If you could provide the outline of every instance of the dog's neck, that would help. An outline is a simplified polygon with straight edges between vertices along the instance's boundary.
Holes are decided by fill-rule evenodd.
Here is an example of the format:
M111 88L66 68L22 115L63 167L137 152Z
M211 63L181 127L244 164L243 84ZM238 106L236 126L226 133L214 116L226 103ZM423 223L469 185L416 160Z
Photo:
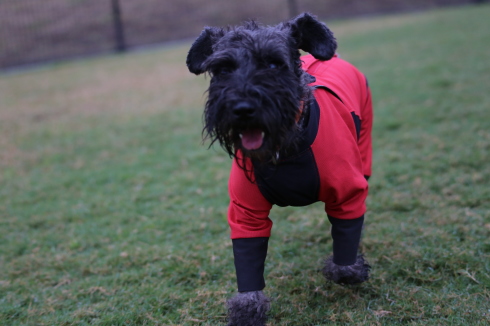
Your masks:
M301 140L303 131L307 128L309 122L310 112L310 99L300 101L300 104L296 118L296 129L294 132L293 139L290 143L288 148L279 148L271 159L271 161L275 166L279 161L279 159L289 155L296 150L295 148Z
M296 119L297 130L301 132L308 125L310 109L310 100L308 99L306 100L302 100L300 101L300 105Z
M300 123L300 121L303 117L303 113L305 109L305 104L304 100L301 100L300 103L298 111L296 118L296 124Z

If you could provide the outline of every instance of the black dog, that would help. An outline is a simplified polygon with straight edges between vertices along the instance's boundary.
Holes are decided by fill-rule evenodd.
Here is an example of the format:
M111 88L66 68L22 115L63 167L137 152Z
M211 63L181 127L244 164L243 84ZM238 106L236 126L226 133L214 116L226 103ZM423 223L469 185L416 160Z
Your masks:
M272 223L268 216L272 206L305 206L317 201L325 202L325 210L332 225L333 256L327 259L323 270L326 278L341 284L352 284L367 281L370 267L358 253L368 187L367 180L371 173L371 143L372 111L371 96L365 77L354 67L336 56L336 39L328 28L309 14L303 14L290 21L271 27L262 27L252 21L235 28L206 28L192 45L187 58L187 66L193 74L210 73L211 79L204 116L205 124L204 132L213 142L217 141L234 158L229 184L230 202L228 216L231 232L239 293L228 302L229 325L265 325L270 303L262 291L265 286L263 274ZM300 57L299 49L309 52L308 56Z

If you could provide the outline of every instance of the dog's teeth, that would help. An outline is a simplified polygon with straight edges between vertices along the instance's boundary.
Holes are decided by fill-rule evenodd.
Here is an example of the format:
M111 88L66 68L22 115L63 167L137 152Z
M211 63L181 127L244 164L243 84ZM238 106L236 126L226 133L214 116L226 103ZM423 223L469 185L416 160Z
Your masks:
M261 135L263 139L265 135L265 132L262 132Z
M240 132L239 136L242 140L243 136Z

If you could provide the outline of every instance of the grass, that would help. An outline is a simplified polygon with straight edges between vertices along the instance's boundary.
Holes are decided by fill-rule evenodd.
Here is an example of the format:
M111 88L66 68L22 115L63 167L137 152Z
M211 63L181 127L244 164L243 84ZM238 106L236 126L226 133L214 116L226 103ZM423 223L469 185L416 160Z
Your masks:
M229 159L219 148L209 149L201 143L201 117L207 80L188 74L183 62L189 45L177 47L49 66L16 74L0 74L0 325L221 325L225 319L224 301L235 292L234 269L226 219ZM343 287L324 282L320 273L321 261L331 250L329 227L320 204L304 208L273 209L272 217L275 222L266 269L267 292L273 299L271 325L487 325L490 321L490 162L490 122L489 118L490 52L490 6L486 5L364 20L334 22L330 25L338 37L341 55L361 68L368 75L376 104L374 173L370 186L369 209L362 248L373 267L371 281L357 287Z

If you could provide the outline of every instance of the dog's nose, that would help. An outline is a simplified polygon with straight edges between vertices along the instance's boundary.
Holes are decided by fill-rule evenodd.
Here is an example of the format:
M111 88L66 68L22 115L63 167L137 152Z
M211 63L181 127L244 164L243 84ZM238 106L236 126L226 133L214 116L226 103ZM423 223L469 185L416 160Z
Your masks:
M255 115L255 107L253 106L248 102L238 102L233 108L233 114L238 118L245 119L249 119L254 117Z

